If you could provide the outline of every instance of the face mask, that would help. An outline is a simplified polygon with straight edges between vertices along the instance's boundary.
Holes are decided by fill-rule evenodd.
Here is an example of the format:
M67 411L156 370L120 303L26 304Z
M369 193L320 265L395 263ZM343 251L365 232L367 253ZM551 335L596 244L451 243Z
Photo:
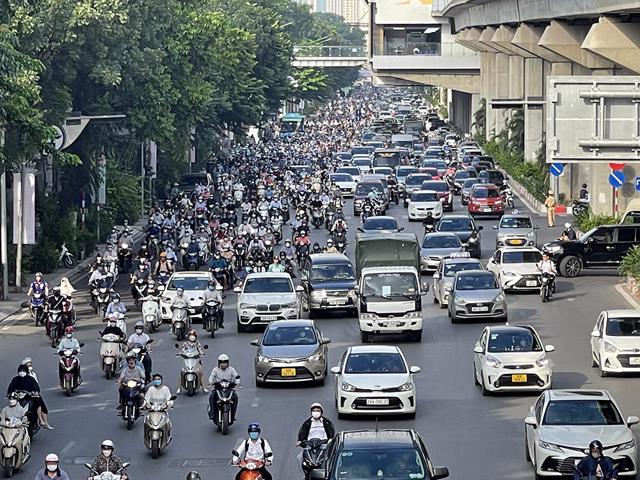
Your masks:
M189 341L194 342L195 342L196 338L195 336L189 336Z
M71 339L72 338L72 334L66 334L66 338Z
M26 367L28 368L29 372L32 372L33 371L33 367L31 366Z
M250 439L255 440L257 440L259 437L259 432L250 432L249 435Z
M48 471L52 472L57 471L58 467L58 465L56 464L50 465L52 464L47 464L46 467Z
M595 451L591 453L592 457L596 459L597 459L601 457L601 453L597 451Z
M27 374L27 372L22 371L17 374L21 377L25 377Z
M10 407L16 406L18 402L17 401L16 399L10 399L8 403Z
M102 450L102 452L103 456L108 457L110 457L112 453L112 451L108 449L104 450Z
M138 335L142 334L143 330L144 329L140 329L139 328L135 329L135 330Z
M311 413L311 417L315 419L319 419L321 417L322 413L319 411L312 411Z
M114 299L113 302L114 303L116 304L120 302L120 300L118 299Z
M208 286L208 288L211 292L212 291L216 288L213 286Z
M152 383L153 386L157 387L161 386L162 382L161 380L153 380Z

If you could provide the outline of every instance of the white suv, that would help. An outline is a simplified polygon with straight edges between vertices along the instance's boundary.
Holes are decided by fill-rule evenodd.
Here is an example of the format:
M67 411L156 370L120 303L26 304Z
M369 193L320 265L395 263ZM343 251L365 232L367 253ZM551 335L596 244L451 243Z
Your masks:
M295 288L289 273L263 272L249 274L245 280L243 286L234 288L234 292L238 293L237 306L237 332L246 332L251 325L265 325L275 320L299 319L300 305L298 294L303 288L299 286Z
M592 366L600 368L601 376L606 376L610 373L640 373L640 313L636 310L609 310L601 312L591 333Z

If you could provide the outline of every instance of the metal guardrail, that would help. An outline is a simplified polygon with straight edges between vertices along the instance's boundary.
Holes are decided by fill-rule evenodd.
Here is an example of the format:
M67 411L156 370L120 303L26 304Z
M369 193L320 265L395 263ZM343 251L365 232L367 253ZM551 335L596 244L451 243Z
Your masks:
M311 57L316 58L365 58L366 55L364 46L293 46L293 53L295 58L307 58Z
M413 44L402 47L390 45L388 43L384 45L384 55L395 56L443 56L447 57L466 56L479 56L477 52L454 42L443 42L439 43L431 42L432 43Z

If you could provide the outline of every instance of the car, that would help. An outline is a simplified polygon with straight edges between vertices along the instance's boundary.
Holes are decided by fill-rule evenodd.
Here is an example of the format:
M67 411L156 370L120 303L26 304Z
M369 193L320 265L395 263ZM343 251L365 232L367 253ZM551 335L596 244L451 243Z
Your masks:
M438 176L442 179L447 172L448 167L446 162L442 160L426 159L422 161L422 166L430 168L437 168Z
M359 182L362 176L362 173L359 167L353 166L341 166L336 169L335 174L340 174L342 173L351 175L352 179L357 183Z
M203 295L207 287L209 282L214 280L211 272L201 271L182 271L171 274L160 300L160 311L163 321L170 321L172 317L171 305L175 299L176 293L176 289L180 287L184 289L184 295L188 300L191 306L189 313L192 321L202 317L203 299Z
M441 308L446 308L448 304L449 295L453 285L453 279L456 272L467 270L483 270L484 268L479 259L470 258L468 252L463 252L459 254L451 254L450 258L444 258L439 264L433 275L433 289L434 303L439 303Z
M372 173L376 175L382 175L386 177L388 180L388 178L393 176L394 174L394 169L390 167L375 167L372 169Z
M355 191L353 205L353 214L358 215L360 214L364 201L368 198L370 191L376 190L378 194L378 198L382 200L382 205L385 206L385 199L384 184L379 180L362 180L357 186ZM381 214L385 214L384 210Z
M616 224L614 225L604 225L593 228L581 236L578 240L570 241L564 241L560 240L549 242L543 245L542 250L548 253L556 264L561 275L570 278L579 276L583 268L596 268L603 267L608 268L617 267L623 258L632 247L640 242L640 224Z
M371 171L372 167L372 162L371 158L368 154L366 155L355 155L352 160L352 164L360 169L363 175L367 174Z
M364 146L354 146L351 148L351 152L352 156L359 155L372 155L374 151L375 150L371 147L362 145Z
M507 177L500 170L490 169L481 171L478 175L478 178L482 180L484 183L488 183L496 185L499 188L506 184Z
M450 474L446 467L434 466L422 440L416 431L408 429L381 429L377 428L370 430L340 431L327 445L326 463L324 469L312 471L311 478L319 480L334 480L351 479L358 480L380 478L399 480L409 479L436 480L447 478Z
M338 160L344 164L347 164L351 163L352 158L355 154L352 152L337 152L332 155L332 158Z
M247 331L250 327L258 325L266 325L275 320L294 319L299 318L300 308L298 293L303 291L302 286L294 287L291 277L288 273L274 272L257 272L248 274L242 286L234 288L234 292L238 294L237 303L237 329L238 333Z
M506 322L508 318L507 304L505 295L493 272L481 270L456 271L452 284L448 306L448 313L452 323L456 323L461 319L467 320L480 318L484 319L489 318L502 322Z
M351 175L346 173L332 173L329 177L330 182L334 183L340 190L343 196L347 197L351 197L354 195L357 183Z
M420 367L409 367L401 350L396 346L374 345L349 346L338 366L331 368L331 372L336 375L335 394L335 401L339 419L347 415L395 415L400 414L415 418L417 401L413 375L420 372Z
M328 350L327 345L331 340L325 338L312 320L302 319L295 320L280 320L272 322L268 325L261 339L250 342L258 348L254 362L256 388L271 383L291 383L310 382L317 385L324 385L327 373Z
M497 230L496 241L496 249L503 246L510 247L535 247L537 244L537 235L536 231L539 227L533 225L530 215L519 213L506 213L501 218L497 226L492 227Z
M408 206L408 199L413 191L420 190L421 186L424 181L431 180L431 176L427 174L415 173L411 173L406 177L404 186L405 196L404 207L407 208Z
M431 175L433 181L434 180L440 180L441 178L438 172L438 169L434 167L424 167L424 166L419 168L419 172Z
M481 387L483 397L493 392L510 391L541 391L551 388L552 382L552 365L546 354L555 351L555 347L551 345L544 346L536 330L531 326L526 325L520 326L505 325L507 326L486 326L483 330L473 349L473 367L475 384Z
M539 290L541 285L541 273L538 269L538 264L542 259L541 251L534 247L515 248L507 247L500 247L489 260L487 264L487 270L492 271L498 279L503 290Z
M462 185L461 194L461 205L468 205L471 192L473 186L481 183L478 178L467 178Z
M452 254L465 251L456 233L431 232L425 235L422 242L420 254L421 258L420 263L422 272L432 272L436 270L441 260L448 257Z
M463 183L465 179L472 178L477 178L477 174L474 170L470 170L460 170L456 171L453 177L453 190L456 195L460 194L463 187Z
M447 182L439 180L430 180L422 183L420 190L429 190L437 192L439 197L442 202L442 206L444 211L453 211L453 195Z
M396 178L399 186L404 186L407 176L413 173L418 173L418 168L410 166L398 166L396 169Z
M637 450L635 437L630 427L640 421L635 415L624 419L617 404L611 395L605 390L575 389L552 389L543 392L530 408L527 416L524 420L525 436L525 451L527 460L531 461L537 478L571 475L577 462L585 456L590 442L597 438L603 445L603 454L612 458L617 467L620 477L627 476L635 479Z
M504 214L505 208L505 203L501 194L496 186L492 184L479 184L472 186L467 207L470 215L475 216L496 216L500 217Z
M301 282L303 289L302 302L303 310L306 310L311 318L319 312L323 312L327 310L349 310L357 317L358 298L356 293L357 283L352 263L344 254L336 253L321 253L319 254L312 254L301 264Z
M599 367L601 376L604 377L610 374L635 373L640 373L640 312L636 310L605 310L600 313L591 334L590 345L591 343L592 367Z
M459 238L466 250L470 253L472 257L480 258L481 254L481 233L483 226L476 224L473 218L468 215L450 214L442 217L436 227L436 231L443 232L454 232Z
M358 231L364 233L397 233L403 231L405 228L400 226L395 218L390 216L369 216L363 223L362 227L358 227Z
M443 214L443 205L437 192L429 190L417 190L412 193L409 199L408 206L408 217L409 221L420 220L426 218L428 212L431 212L434 218L437 219L441 218Z
M189 194L193 193L196 189L196 185L201 185L208 188L212 185L213 181L212 176L208 173L204 172L194 173L186 173L181 176L179 180L179 190L184 193Z
M297 165L292 165L288 168L297 175L300 178L305 178L303 177L310 175L308 176L313 175L314 171L313 167L310 165L305 164L301 164Z

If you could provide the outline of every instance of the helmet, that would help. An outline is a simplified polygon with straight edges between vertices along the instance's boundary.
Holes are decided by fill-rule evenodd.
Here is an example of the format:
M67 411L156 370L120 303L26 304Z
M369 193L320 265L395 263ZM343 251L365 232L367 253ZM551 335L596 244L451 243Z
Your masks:
M136 329L140 328L144 328L144 322L140 320L141 321L137 321L134 328Z
M65 333L66 334L72 333L71 334L74 332L73 326L67 326L64 331Z
M585 182L583 185L582 183L582 188L586 189L587 188L587 184Z
M572 228L570 227L572 226L571 223L565 223L565 225L564 225L566 229Z
M109 439L105 439L101 444L101 448L104 449L109 449L113 450L114 449L114 445L113 441Z
M260 433L261 431L260 425L257 423L250 423L248 427L248 433L255 432L256 432Z
M326 243L328 244L326 245L333 245L333 241L332 239L328 239Z
M127 360L132 359L137 360L137 354L132 351L131 351L126 354L126 358Z
M323 412L323 408L321 404L316 402L317 403L313 403L310 407L310 410L319 409Z
M603 447L602 443L598 440L593 440L589 445L589 452L591 452L596 449L602 452L603 448Z
M120 300L120 294L116 293L115 292L112 296L112 300Z
M193 329L188 332L188 336L192 336L192 335L196 337L197 339L197 333L195 329Z
M228 355L223 353L218 356L218 363L227 362L231 361Z
M186 480L201 480L201 477L198 472L194 471L190 471L192 472L189 472L186 478Z
M53 290L53 295L55 296L59 296L61 293L60 287L54 287Z
M176 289L176 293L178 294L182 294L184 293L184 289L183 287L179 287Z
M20 364L23 365L25 365L29 363L32 363L32 358L28 356L22 360Z
M161 259L164 258L168 257L167 256L166 252L161 252L159 255L160 260Z
M38 273L35 273L34 277L38 278L36 277L38 277L42 278L43 276L41 272L36 272Z
M48 453L45 458L45 462L58 462L59 460L59 458L57 454L53 453Z

